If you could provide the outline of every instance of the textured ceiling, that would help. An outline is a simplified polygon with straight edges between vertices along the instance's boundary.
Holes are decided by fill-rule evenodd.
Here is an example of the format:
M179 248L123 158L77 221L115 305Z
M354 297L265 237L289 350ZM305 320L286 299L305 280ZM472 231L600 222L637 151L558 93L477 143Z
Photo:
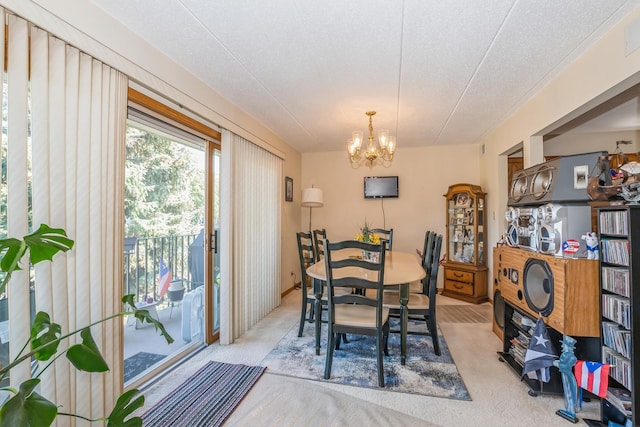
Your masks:
M343 150L352 130L367 130L366 110L378 111L373 120L374 130L387 129L397 137L399 147L473 143L494 129L605 33L637 4L637 0L402 0L327 0L320 2L301 0L251 1L243 0L91 0L97 5L160 50L301 152Z

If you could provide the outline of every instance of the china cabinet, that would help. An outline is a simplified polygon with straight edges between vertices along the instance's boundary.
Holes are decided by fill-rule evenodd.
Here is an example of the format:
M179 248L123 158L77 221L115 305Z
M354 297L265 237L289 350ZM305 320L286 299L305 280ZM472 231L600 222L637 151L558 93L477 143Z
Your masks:
M480 186L469 184L456 184L450 186L445 196L446 200L446 257L443 265L444 277L444 288L442 294L447 296L474 303L480 303L488 301L487 283L487 268L485 264L485 195Z

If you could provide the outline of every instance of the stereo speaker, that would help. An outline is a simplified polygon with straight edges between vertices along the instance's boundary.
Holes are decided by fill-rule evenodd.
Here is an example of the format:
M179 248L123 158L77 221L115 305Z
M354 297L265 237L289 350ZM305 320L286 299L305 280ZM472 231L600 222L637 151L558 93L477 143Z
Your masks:
M535 318L541 315L549 326L561 333L577 337L599 337L599 285L597 260L559 258L546 254L534 253L518 248L499 246L494 252L494 289L498 289L505 302L524 311Z
M514 173L508 199L508 206L535 205L553 202L567 203L586 202L590 200L586 191L589 174L597 163L599 157L608 153L604 152L594 152L560 157Z

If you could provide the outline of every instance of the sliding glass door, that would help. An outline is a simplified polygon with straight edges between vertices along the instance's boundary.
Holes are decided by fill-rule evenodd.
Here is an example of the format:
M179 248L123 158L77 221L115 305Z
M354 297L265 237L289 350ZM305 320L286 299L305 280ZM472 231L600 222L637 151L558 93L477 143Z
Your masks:
M127 131L125 205L124 294L134 294L137 307L146 309L163 324L175 341L168 345L151 324L141 323L132 317L124 321L124 381L127 386L142 382L160 373L170 365L203 346L207 337L204 320L210 317L213 310L206 302L211 294L206 285L211 282L212 264L208 261L211 244L213 218L210 200L215 193L207 173L209 142L181 132L170 132L167 126L160 127L148 120L137 120L136 114L130 114Z

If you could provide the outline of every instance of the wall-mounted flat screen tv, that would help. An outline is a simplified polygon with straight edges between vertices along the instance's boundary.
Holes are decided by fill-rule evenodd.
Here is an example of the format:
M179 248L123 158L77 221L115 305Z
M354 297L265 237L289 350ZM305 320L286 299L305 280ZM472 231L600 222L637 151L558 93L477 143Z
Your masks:
M399 195L399 191L398 176L379 176L375 177L364 177L364 198L397 198Z

